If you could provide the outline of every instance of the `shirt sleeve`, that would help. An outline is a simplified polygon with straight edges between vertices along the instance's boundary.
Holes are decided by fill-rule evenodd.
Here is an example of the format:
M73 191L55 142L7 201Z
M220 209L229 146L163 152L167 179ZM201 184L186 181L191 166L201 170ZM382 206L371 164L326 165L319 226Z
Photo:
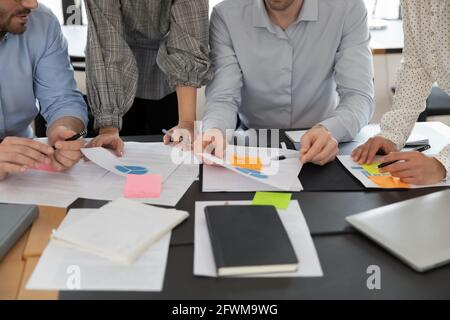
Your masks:
M373 72L372 54L370 48L370 35L367 20L367 10L363 2L359 0L352 2L346 15L341 42L336 54L335 73L335 78L340 101L333 116L319 123L324 125L338 141L351 141L363 127L367 125L373 114L374 108L374 95Z
M426 106L426 99L430 95L433 83L429 75L421 63L417 50L421 50L414 38L414 32L411 26L410 15L410 9L407 2L403 2L404 18L403 24L405 44L403 52L403 56L397 79L397 85L392 108L390 111L383 115L381 122L381 131L379 135L394 142L400 150L402 149L408 138L421 112L425 110Z
M157 61L158 65L167 76L170 86L190 86L199 88L204 85L211 79L212 75L211 65L209 59L208 32L208 19L209 9L208 0L175 0L172 4L170 14L170 29L168 35L161 44L158 52Z
M211 16L210 35L211 55L214 68L214 78L208 85L206 89L206 103L205 112L203 120L203 131L214 128L222 130L224 133L226 129L235 129L237 124L238 109L241 103L241 89L243 85L242 72L236 54L234 50L229 32L223 19L215 8Z
M86 0L86 9L89 23L87 53L86 58L87 90L89 103L95 117L95 128L111 126L121 129L123 117L132 105L137 91L138 75L137 64L133 53L126 40L121 11L121 0Z
M35 94L40 106L40 111L47 123L47 126L50 126L57 120L64 117L72 117L80 119L86 127L88 122L87 107L81 93L78 91L68 53L68 46L63 34L57 18L53 17L47 33L47 39L44 51L38 59L34 75L34 88Z

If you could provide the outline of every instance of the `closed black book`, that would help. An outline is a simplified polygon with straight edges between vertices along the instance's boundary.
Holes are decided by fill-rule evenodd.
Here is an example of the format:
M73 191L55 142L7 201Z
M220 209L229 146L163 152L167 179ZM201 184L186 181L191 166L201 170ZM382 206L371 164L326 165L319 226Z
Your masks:
M0 261L26 231L38 216L38 208L36 206L5 204L0 204Z
M218 274L220 276L232 276L236 275L270 273L289 272L296 272L298 265L298 260L289 238L276 209L272 206L209 206L204 209Z

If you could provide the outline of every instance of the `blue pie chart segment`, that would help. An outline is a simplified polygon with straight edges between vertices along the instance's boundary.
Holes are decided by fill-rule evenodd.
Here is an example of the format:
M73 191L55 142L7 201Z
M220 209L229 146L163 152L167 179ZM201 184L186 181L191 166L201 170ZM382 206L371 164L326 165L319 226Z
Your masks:
M261 173L257 171L243 168L240 168L236 167L237 170L247 175L258 178L259 179L268 179L268 176Z
M148 169L144 167L136 166L115 166L116 169L120 172L126 174L143 175L148 173Z

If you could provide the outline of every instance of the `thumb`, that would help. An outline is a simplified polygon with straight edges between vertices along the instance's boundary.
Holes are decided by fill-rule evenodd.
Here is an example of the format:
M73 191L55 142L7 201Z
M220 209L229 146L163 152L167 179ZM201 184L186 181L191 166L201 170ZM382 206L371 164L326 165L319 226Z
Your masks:
M300 143L301 149L300 148L300 153L306 153L311 147L313 143L313 138L312 134L308 133L306 133L301 139Z

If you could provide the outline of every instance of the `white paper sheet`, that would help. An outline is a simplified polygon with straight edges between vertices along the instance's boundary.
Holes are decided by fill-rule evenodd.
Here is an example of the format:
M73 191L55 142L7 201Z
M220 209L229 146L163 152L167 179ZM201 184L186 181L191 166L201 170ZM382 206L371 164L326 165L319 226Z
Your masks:
M244 277L255 277L268 278L277 277L281 278L294 277L322 277L323 273L319 259L307 225L299 205L297 201L291 201L289 208L285 210L278 210L279 215L286 230L296 253L299 263L297 272L293 273L279 273L249 276ZM194 276L218 277L214 259L204 211L204 207L212 205L225 205L225 202L196 202L195 212L194 257ZM231 201L227 205L251 205L251 201Z
M163 209L138 203L122 198L109 203L98 210L98 214L89 216L67 227L61 228L53 234L52 238L58 241L61 241L79 250L94 254L118 263L127 264L131 264L144 252L153 244L183 221L189 216L188 212L171 209Z
M261 148L234 146L228 146L226 150L225 161L209 154L203 154L204 159L208 160L214 163L240 175L244 177L275 188L278 190L284 190L289 191L293 185L297 183L299 173L300 173L302 166L297 157L279 161L271 161L270 159L277 156L284 155L297 154L297 151L269 148ZM254 157L259 157L264 165L260 173L253 174L232 165L232 160L233 155Z
M259 182L248 178L234 172L223 167L204 165L203 168L202 192L245 192L268 191L280 191L280 189ZM303 190L303 188L299 179L297 179L291 187L289 191L296 192Z
M164 182L181 163L174 163L171 159L173 148L160 143L154 143L148 144L142 143L130 142L125 144L124 152L124 156L120 158L116 156L110 151L104 148L92 148L82 149L83 154L90 160L99 166L115 174L126 177L129 174L139 174L156 173L161 175Z
M353 141L365 143L368 139L380 133L380 125L376 124L371 124L366 126L365 126L355 138ZM424 135L420 133L421 129L420 126L416 126L416 127L411 134L407 141L408 144L416 144L429 143L429 139Z
M381 187L368 178L367 173L359 164L354 162L350 156L338 156L339 161L343 164L346 169L354 176L367 188L375 188L379 189ZM419 185L411 185L410 188L413 189L425 188L436 187L441 187L450 186L450 181L446 181L431 185L417 186ZM375 161L377 161L377 157L376 159Z
M170 241L171 233L169 233L160 240L147 249L135 263L129 266L120 265L88 253L82 252L60 243L51 240L41 257L26 287L29 290L72 290L95 291L162 291ZM65 228L93 214L98 214L97 210L75 209L69 212L59 228ZM77 289L78 280L80 285Z
M163 183L161 194L159 198L151 198L129 199L138 202L157 205L174 206L178 203L192 184L197 179L199 172L199 165L180 165ZM82 190L79 197L84 198L110 201L123 196L123 187L125 183L125 178L111 173L109 173L97 181L93 181L90 184L88 189Z
M66 172L56 173L34 170L29 170L22 174L10 174L6 180L0 182L0 202L23 204L27 204L44 205L58 207L67 207L78 198L80 194L88 190L90 181L97 181L106 175L107 171L92 164L81 161L74 167Z

